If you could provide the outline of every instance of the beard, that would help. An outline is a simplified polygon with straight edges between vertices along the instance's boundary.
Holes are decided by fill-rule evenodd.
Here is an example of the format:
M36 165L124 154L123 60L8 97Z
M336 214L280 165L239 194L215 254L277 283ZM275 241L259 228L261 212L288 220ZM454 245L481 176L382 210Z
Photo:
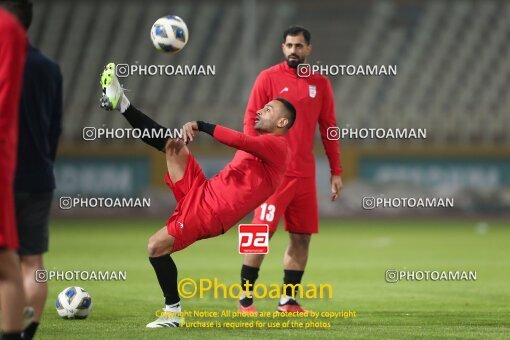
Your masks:
M294 54L289 54L291 55L287 56L286 61L289 67L293 68L297 68L299 64L300 64L304 62L304 58L300 58L300 57ZM290 60L290 57L294 57L297 59Z
M267 128L265 123L260 118L254 125L254 129L260 133L262 133L267 132Z

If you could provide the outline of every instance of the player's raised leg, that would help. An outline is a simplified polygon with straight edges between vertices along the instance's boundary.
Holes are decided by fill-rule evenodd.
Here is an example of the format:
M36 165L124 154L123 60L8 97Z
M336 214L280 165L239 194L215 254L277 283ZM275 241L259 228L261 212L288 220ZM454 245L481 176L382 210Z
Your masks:
M115 110L120 111L123 115L134 128L141 130L145 132L141 138L142 141L155 148L159 151L166 152L166 147L168 142L167 129L156 122L132 105L126 96L124 90L115 74L115 63L109 63L105 68L101 76L100 82L102 89L101 107L107 110Z
M184 173L187 165L190 152L189 150L183 141L178 139L169 139L166 144L165 149L167 167L168 173L172 183L176 183L184 177Z

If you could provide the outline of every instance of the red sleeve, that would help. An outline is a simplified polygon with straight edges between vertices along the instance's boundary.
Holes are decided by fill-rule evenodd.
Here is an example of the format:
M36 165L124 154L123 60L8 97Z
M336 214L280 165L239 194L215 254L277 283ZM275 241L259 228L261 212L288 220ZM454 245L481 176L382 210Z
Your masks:
M22 74L25 61L27 44L25 32L19 23L9 14L0 8L0 99L0 114L6 114L5 110L13 106L8 102L19 102L22 80Z
M273 135L249 136L243 133L218 125L215 126L213 137L223 144L251 154L261 159L265 162L271 163L281 157L280 152L277 152L274 138L279 138Z
M340 161L340 145L338 140L329 140L327 137L327 129L330 127L336 127L337 125L335 111L334 97L330 81L326 77L326 87L324 93L323 101L319 118L319 129L326 154L330 165L331 175L341 175L342 171Z
M260 109L272 99L267 96L266 89L268 85L268 79L263 72L257 78L252 89L247 106L245 113L244 120L244 133L250 136L257 136L258 132L254 128L255 121L256 117L256 112Z
M18 120L20 97L23 74L27 45L26 34L20 23L12 16L0 8L0 180L7 180L12 181L16 162L18 134Z

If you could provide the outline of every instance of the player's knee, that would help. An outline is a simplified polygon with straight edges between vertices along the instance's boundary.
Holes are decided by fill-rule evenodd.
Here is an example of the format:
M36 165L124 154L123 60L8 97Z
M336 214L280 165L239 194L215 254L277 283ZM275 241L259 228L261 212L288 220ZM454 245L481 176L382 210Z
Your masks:
M9 249L4 248L0 248L0 263L2 264L0 267L0 280L12 281L16 281L20 279L19 270L19 262L17 258L17 254L13 251Z
M147 247L147 252L149 257L153 257L157 256L158 247L158 243L154 236L153 236L149 238L149 239Z
M148 256L151 257L157 257L165 255L170 253L168 248L167 245L158 238L157 235L152 235L149 239L147 247Z
M43 259L42 255L29 255L25 256L20 256L20 259L21 265L23 269L27 269L36 270L43 269Z

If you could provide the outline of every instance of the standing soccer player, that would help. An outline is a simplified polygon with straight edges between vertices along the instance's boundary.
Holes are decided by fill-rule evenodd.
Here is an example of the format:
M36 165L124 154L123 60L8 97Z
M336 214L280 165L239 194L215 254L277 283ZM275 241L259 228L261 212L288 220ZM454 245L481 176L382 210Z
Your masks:
M307 77L299 77L297 73L298 64L305 64L312 50L310 32L303 27L293 26L286 30L283 35L282 51L286 60L261 72L257 78L250 96L244 119L244 132L249 135L259 134L253 127L257 109L270 98L283 97L292 102L296 108L297 116L294 128L286 135L291 152L290 163L283 181L275 193L255 210L252 223L269 225L271 235L276 231L280 218L284 216L285 228L289 233L289 242L284 257L284 284L294 285L300 283L307 263L311 234L318 233L318 209L315 178L315 161L313 153L314 135L318 123L323 145L330 164L332 202L338 198L342 185L339 151L339 142L327 139L327 128L336 126L335 108L332 88L328 79L322 75L312 74ZM254 284L264 258L264 254L246 254L244 258L241 274L241 280L243 285L247 282ZM295 294L290 287L283 292L278 307L278 311L305 311L296 301ZM252 296L243 295L240 299L240 311L255 311Z
M34 308L35 313L34 320L23 332L24 339L32 339L37 329L46 302L48 286L47 282L39 282L35 280L37 270L44 270L43 261L43 254L48 251L48 221L55 184L54 171L54 164L61 128L62 106L62 78L59 66L29 44L26 59L19 111L19 126L18 159L15 180L15 198L16 216L20 246L19 251L23 282L28 305ZM0 0L1 4L18 18L25 28L29 29L32 19L32 3L28 0Z
M21 339L21 334L23 327L23 309L25 305L25 300L19 266L19 260L16 252L18 248L18 240L16 227L13 191L13 185L16 162L18 131L18 110L21 87L23 66L25 61L27 43L26 34L21 25L15 18L0 7L0 189L0 302L2 329L1 340L16 339Z

